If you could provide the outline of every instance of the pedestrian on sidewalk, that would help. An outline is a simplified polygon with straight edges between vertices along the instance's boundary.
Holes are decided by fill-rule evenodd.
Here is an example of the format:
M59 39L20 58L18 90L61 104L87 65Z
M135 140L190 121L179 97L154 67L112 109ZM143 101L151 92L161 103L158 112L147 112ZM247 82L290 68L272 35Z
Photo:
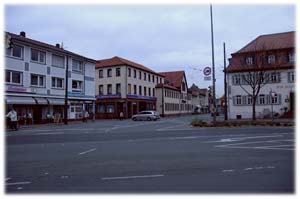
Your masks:
M119 117L120 120L123 120L124 119L124 115L122 111L121 110Z
M87 122L88 118L89 118L89 114L87 110L86 112L85 110L83 118L83 122Z
M16 130L17 132L18 128L17 126L18 122L18 119L17 112L12 108L8 114L7 113L6 117L10 118L10 126L12 130Z

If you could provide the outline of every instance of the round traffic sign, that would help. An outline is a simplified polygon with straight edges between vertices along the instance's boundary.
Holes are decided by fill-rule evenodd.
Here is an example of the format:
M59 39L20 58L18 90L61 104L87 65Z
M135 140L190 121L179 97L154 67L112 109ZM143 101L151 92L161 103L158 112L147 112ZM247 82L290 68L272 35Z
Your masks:
M209 67L205 67L203 71L204 75L207 76L211 75L211 68Z

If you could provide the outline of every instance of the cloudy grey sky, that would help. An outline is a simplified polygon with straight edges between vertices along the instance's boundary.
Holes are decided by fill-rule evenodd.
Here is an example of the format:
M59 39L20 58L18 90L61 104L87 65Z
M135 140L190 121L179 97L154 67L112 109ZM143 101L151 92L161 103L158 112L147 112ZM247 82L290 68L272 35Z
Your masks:
M118 56L144 65L158 72L178 70L185 70L189 87L193 82L202 88L208 87L212 83L203 80L203 74L200 70L206 66L211 66L210 14L208 4L181 5L81 5L68 5L5 5L5 31L16 33L26 31L27 37L52 44L63 42L66 49L97 60ZM219 5L213 5L215 48L215 59L217 86L217 98L223 94L223 42L226 42L227 52L227 58L259 35L290 31L295 30L295 5L281 4L274 5L270 4L263 5L247 4L241 5L235 4Z

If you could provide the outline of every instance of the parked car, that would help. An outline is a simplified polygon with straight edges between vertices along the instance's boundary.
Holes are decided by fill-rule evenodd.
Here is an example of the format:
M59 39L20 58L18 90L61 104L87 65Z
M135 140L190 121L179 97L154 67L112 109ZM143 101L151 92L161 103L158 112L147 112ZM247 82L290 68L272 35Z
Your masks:
M139 120L145 120L150 121L155 120L155 121L161 118L160 117L160 116L158 112L154 111L142 111L137 114L132 116L132 120L136 121Z

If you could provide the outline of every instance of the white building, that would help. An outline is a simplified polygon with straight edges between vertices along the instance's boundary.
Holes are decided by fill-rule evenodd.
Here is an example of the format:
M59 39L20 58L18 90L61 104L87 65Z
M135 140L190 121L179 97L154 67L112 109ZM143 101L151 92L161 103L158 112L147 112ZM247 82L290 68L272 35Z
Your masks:
M204 88L205 89L200 89L199 87L194 84L189 88L189 90L192 95L192 103L194 108L194 112L197 113L208 113L209 111L209 96L208 89Z
M172 116L189 114L193 112L194 108L191 101L192 95L188 91L186 76L184 71L173 71L169 72L165 72L159 73L165 77L164 84L158 84L156 87L157 107L157 111L163 116Z
M131 118L132 115L144 110L156 110L156 95L155 86L159 83L163 83L163 76L148 68L140 64L118 57L111 58L97 61L96 68L96 91L95 89L96 97L96 118L103 118L107 119L118 118L121 111L126 118Z
M228 91L228 114L230 119L243 118L252 118L252 96L249 94L252 90L246 78L250 78L249 74L255 70L260 70L265 71L264 82L257 97L256 104L256 117L261 118L270 117L273 109L274 116L281 116L292 117L294 113L295 74L294 50L295 46L295 32L288 32L284 33L265 35L260 36L235 53L232 54L228 68L226 69L227 73Z
M66 68L68 64L68 120L80 119L84 110L93 112L93 103L95 100L95 61L90 59L63 49L59 44L53 45L48 44L35 40L27 38L25 32L22 32L18 35L12 33L6 32L6 43L5 70L6 74L5 81L5 98L7 110L12 106L17 112L21 123L25 114L29 114L33 115L33 123L42 123L47 121L46 118L47 114L54 116L58 112L63 119L64 113L66 78Z

